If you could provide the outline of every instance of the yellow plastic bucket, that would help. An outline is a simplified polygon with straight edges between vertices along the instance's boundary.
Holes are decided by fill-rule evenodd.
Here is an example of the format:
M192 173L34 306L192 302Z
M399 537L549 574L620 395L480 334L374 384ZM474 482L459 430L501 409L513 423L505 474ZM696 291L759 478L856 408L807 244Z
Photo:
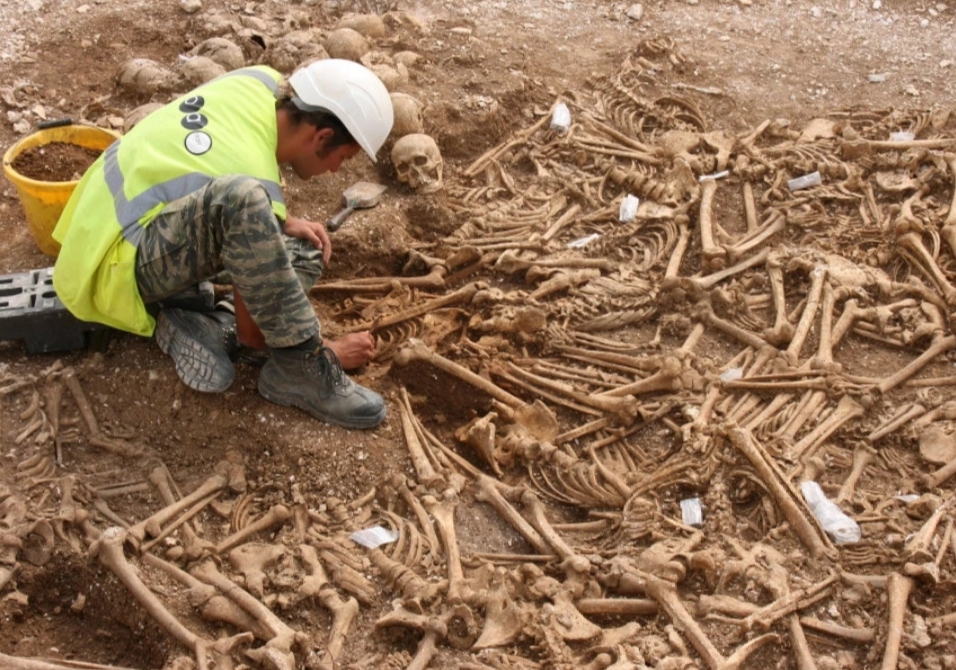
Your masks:
M57 256L61 245L53 239L52 234L60 216L79 181L54 182L34 180L19 173L11 166L18 156L29 149L57 142L77 145L92 150L104 150L121 135L109 130L85 125L70 125L39 130L22 138L5 152L3 159L4 174L15 186L31 232L40 250L51 256Z

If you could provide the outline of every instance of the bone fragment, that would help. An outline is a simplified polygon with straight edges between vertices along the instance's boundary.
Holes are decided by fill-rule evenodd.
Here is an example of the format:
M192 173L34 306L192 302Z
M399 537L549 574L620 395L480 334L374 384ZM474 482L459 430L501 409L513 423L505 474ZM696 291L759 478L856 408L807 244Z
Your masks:
M834 501L838 504L845 501L852 500L858 480L867 466L873 459L876 455L876 451L872 448L864 444L860 444L854 449L853 460L851 471L842 485Z
M11 656L0 653L0 666L6 670L134 670L125 666L103 665L91 663L83 663L79 666L72 661L68 661L64 664L48 660Z
M764 645L779 640L775 634L766 634L753 639L740 647L728 658L724 658L685 607L678 595L675 587L671 582L649 575L645 575L645 587L647 594L653 598L668 615L674 624L689 640L711 670L738 670L750 654Z
M202 582L176 566L152 554L144 553L141 558L145 563L164 572L189 588L188 596L190 603L194 608L201 608L203 618L210 621L227 623L239 629L250 633L260 640L268 640L272 635L259 622L234 602L222 595L213 587Z
M887 578L886 588L888 595L888 619L885 649L880 670L896 670L899 659L900 647L902 640L904 621L908 598L914 583L912 579L897 573L891 573Z
M597 397L615 397L632 396L661 391L675 391L680 389L683 385L680 377L682 366L679 359L675 357L664 357L657 372L650 376L630 384L600 393Z
M713 213L713 201L717 186L717 179L706 179L701 182L700 191L699 220L700 234L702 249L702 256L701 265L704 270L719 270L726 266L726 250L715 243Z
M462 381L484 392L496 400L512 408L517 408L525 405L524 401L502 389L488 380L460 365L442 356L430 348L422 341L415 338L410 338L407 345L394 354L394 361L399 365L404 366L417 361L426 362Z
M529 524L507 500L499 488L506 486L486 475L481 475L478 479L479 491L476 498L489 504L520 534L541 554L551 554L551 548L534 527ZM513 497L519 497L521 493L513 492Z
M126 531L118 527L111 527L106 530L98 541L91 546L90 555L96 558L115 575L154 620L169 634L196 654L201 667L205 667L205 646L209 646L198 635L184 626L163 604L159 599L142 581L133 567L126 559L123 547L126 537Z
M811 653L802 625L797 614L793 612L787 615L788 623L797 664L798 670L816 670L816 664ZM771 573L766 585L778 602L782 600L791 598L788 581L789 577L788 571L778 564L771 564L769 569Z
M734 265L702 277L680 277L666 278L661 281L660 289L665 292L680 288L696 299L724 280L755 266L765 263L770 254L770 249L764 249L753 256Z
M956 497L950 497L933 512L923 525L906 543L903 550L903 557L905 561L916 563L924 563L935 560L931 548L931 544L939 522L952 506Z
M286 506L280 503L273 506L260 518L224 539L216 545L215 550L217 554L222 554L239 545L257 533L283 525L292 517L292 511Z
M770 212L767 220L757 229L746 234L732 245L724 247L727 257L734 263L744 255L762 244L768 239L785 228L787 220L783 214L774 210Z
M477 650L504 646L512 643L520 634L523 628L523 619L521 607L502 589L495 589L489 592L485 606L486 612L485 625L478 639L471 648Z
M460 550L455 529L454 515L458 502L458 493L452 486L443 492L441 500L431 496L423 497L423 503L434 519L445 552L448 575L448 588L446 594L446 600L451 604L457 604L468 600L472 594L466 583L461 562Z
M138 541L142 541L148 533L153 536L158 535L160 528L172 519L195 503L213 494L220 492L229 483L226 474L216 473L208 479L198 488L172 505L168 505L146 519L132 526L128 531L128 535Z
M938 356L951 350L956 346L956 335L944 336L940 335L934 339L930 346L917 358L889 377L878 383L876 387L880 393L885 394L914 375L927 364Z
M932 473L924 476L921 481L922 485L927 489L934 489L940 486L956 473L956 457Z
M799 620L804 627L853 642L863 644L873 642L876 637L876 631L870 628L851 628L824 621L813 617L806 616L802 616Z
M794 326L789 322L787 312L784 280L782 263L775 256L771 256L766 263L766 268L771 284L771 293L775 310L775 318L774 325L763 331L762 338L774 346L790 343L794 335Z
M175 505L176 497L171 487L166 468L162 466L158 466L149 473L149 480L157 489L165 505ZM190 523L184 522L181 527L183 532L184 544L187 558L194 560L200 557L205 549L210 545L198 537Z
M217 588L255 618L265 630L269 630L271 637L264 647L245 652L254 660L273 670L295 670L297 665L291 648L296 644L308 648L308 636L297 632L289 627L260 601L219 572L211 560L205 560L190 569L191 574L200 580Z
M528 510L531 522L545 540L563 560L568 567L578 575L587 575L590 569L590 560L576 553L550 524L545 515L543 506L539 498L531 490L525 490L521 496L522 502Z
M656 601L647 599L623 598L583 598L575 602L576 607L582 614L596 616L655 616L659 611L659 607Z
M401 399L399 406L402 428L408 450L419 481L427 487L436 486L443 480L443 476L437 473L425 452L425 448L419 439L413 421L413 417L406 390L402 386L401 391Z
M831 543L818 524L810 521L812 515L803 498L796 493L786 478L749 431L741 428L732 422L723 424L722 429L728 436L735 447L750 461L764 485L782 510L785 517L798 536L814 557L830 554L834 551Z
M805 460L813 455L821 444L831 435L848 422L861 416L865 413L865 408L848 395L842 397L833 413L820 423L794 446L792 451L800 460Z
M942 294L947 304L951 306L956 305L956 288L950 282L943 271L939 267L933 257L925 247L919 233L915 231L910 231L896 237L896 244L904 250L904 255L912 259L917 268L925 274Z
M380 330L392 325L404 322L452 305L469 303L480 290L485 289L486 285L480 282L474 282L446 295L405 310L380 317L369 323L359 324L356 329Z
M677 242L672 252L667 265L664 276L664 280L676 280L683 257L689 244L690 236L689 220L686 214L675 216L675 222L678 227L679 233Z
M350 597L346 600L337 594L332 588L320 591L319 598L323 605L332 615L332 622L328 641L325 646L325 656L318 667L322 670L333 670L338 667L339 660L352 623L359 612L359 605L355 598Z
M922 406L916 403L904 407L888 420L878 427L867 436L867 440L872 443L893 432L906 423L925 414L927 410Z
M756 334L742 328L732 323L717 316L709 304L705 304L700 307L700 316L704 322L733 337L739 341L759 351L766 348L771 348L771 345L765 340Z
M819 307L827 272L826 268L823 264L814 266L811 272L811 283L805 307L788 346L785 352L785 356L792 365L796 365L800 357L801 351L815 319Z
M548 379L539 375L535 375L509 362L506 367L511 374L547 389L562 394L575 402L613 415L626 425L633 423L639 415L640 406L636 399L630 393L610 394L606 393L598 394L588 394L577 391L570 385Z
M953 186L953 195L947 215L940 229L940 235L946 242L949 246L952 252L956 255L956 153L945 153L944 157L951 173Z

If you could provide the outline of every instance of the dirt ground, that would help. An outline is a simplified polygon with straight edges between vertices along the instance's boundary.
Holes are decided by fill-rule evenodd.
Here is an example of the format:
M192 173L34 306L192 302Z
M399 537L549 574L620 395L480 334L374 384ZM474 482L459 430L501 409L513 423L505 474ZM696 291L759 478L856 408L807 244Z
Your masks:
M294 557L306 539L358 568L352 583L322 555L340 597L355 596L361 605L335 667L406 668L418 651L422 625L383 626L380 619L401 605L435 618L439 607L401 597L363 551L338 541L346 530L416 518L402 501L400 479L416 482L410 494L437 504L450 481L431 489L410 456L400 408L404 397L425 430L466 462L455 519L464 567L477 585L484 566L498 565L497 581L543 572L559 583L573 572L557 559L535 560L536 549L480 498L472 470L497 475L455 432L495 408L488 395L422 361L400 366L392 354L413 335L489 378L498 364L557 359L557 345L577 316L555 308L538 331L489 334L479 327L497 302L515 309L531 290L512 275L450 263L460 226L477 221L476 203L515 202L522 187L533 201L535 168L553 170L540 192L591 167L586 158L568 172L515 155L559 99L569 103L576 122L597 90L611 100L607 81L631 85L631 96L674 111L691 130L743 137L767 121L799 131L817 117L883 127L954 137L952 80L956 67L956 3L883 0L706 0L629 3L522 0L224 2L205 0L195 13L176 0L0 0L0 99L6 115L0 125L0 143L9 148L40 121L68 117L121 130L125 116L144 103L166 101L189 86L142 95L119 87L116 76L128 60L146 57L175 70L194 46L216 35L240 45L248 64L266 61L276 40L294 30L313 29L320 38L350 12L383 15L387 35L370 40L382 54L418 53L398 89L424 102L424 131L435 138L444 158L444 190L422 195L399 182L385 150L376 165L359 156L339 172L304 183L287 174L289 212L321 221L337 211L343 189L360 178L389 186L379 207L356 213L333 238L333 262L311 295L327 337L344 333L480 280L490 302L457 304L378 331L380 355L353 377L386 397L390 413L381 428L361 433L320 424L298 410L271 405L255 391L260 359L247 352L238 360L236 382L221 396L186 389L154 342L123 333L97 334L84 349L34 355L20 338L0 343L0 572L20 566L0 591L0 653L14 657L148 670L186 666L193 654L144 611L125 586L88 551L92 537L112 526L141 522L166 504L148 478L161 465L184 496L209 480L225 462L244 467L245 489L226 491L195 519L204 538L214 543L278 505L308 516L319 534L307 535L297 521L253 536L286 550L268 569L263 599L285 624L310 636L315 655L298 654L298 667L314 667L325 651L332 617L316 599L298 599ZM549 498L546 515L592 563L592 576L664 538L694 536L681 522L680 499L705 499L703 536L680 551L680 596L723 658L765 629L740 629L739 614L703 618L701 602L718 591L761 606L774 601L754 577L733 572L751 547L770 545L786 563L800 618L832 621L860 633L858 640L804 626L817 668L886 668L883 651L902 628L899 668L956 668L953 622L956 564L950 481L928 489L921 484L941 463L921 459L917 437L903 430L880 442L872 432L917 401L924 413L953 400L951 386L899 386L878 397L866 390L827 397L817 416L853 395L861 414L828 437L823 489L833 497L849 474L856 447L873 445L881 451L844 509L862 521L867 558L845 548L817 556L747 468L691 448L687 404L703 405L704 385L688 385L681 394L652 393L627 443L648 459L620 479L632 487L623 507ZM446 621L429 668L650 667L658 669L719 666L671 611L590 616L612 636L553 639L526 633L483 653L468 650L489 611L487 600L468 623L460 612ZM649 362L680 346L690 330L674 325L693 314L690 303L634 304L655 316L594 333ZM899 346L851 332L838 352L849 386L859 390L914 361L928 345ZM906 278L893 243L836 223L855 217L855 206L823 233L808 224L800 243L887 269L896 281ZM0 191L0 273L15 275L54 264L37 247L10 181ZM404 269L411 249L446 259L455 278L443 286L363 292L329 289L330 282L417 274ZM128 547L127 556L165 606L206 639L235 634L237 627L203 621L179 584ZM667 263L641 261L648 249L620 236L586 255L620 264L618 279L660 282ZM790 629L801 619L780 615L766 631L774 635L739 667L801 669ZM73 371L100 432L97 436L68 387L63 394L59 437L32 427L37 401L51 413L50 380L67 377L58 366ZM744 365L736 339L708 327L697 350L708 371ZM938 559L938 578L914 577L904 620L890 621L890 606L905 566ZM601 415L554 401L558 391L544 397L565 436ZM916 212L939 227L946 216L954 182L944 171L931 182L935 205ZM523 596L524 615L543 622L560 601L539 582ZM744 230L742 199L726 195L715 204L715 219L729 233ZM517 188L491 170L469 171L484 154L513 139L515 150L494 155L521 180ZM904 556L908 539L929 519L940 528L923 561ZM644 476L667 464L693 463L701 472L644 489ZM431 585L446 577L446 552L431 550L414 569ZM574 598L649 597L653 589L615 590L594 580ZM681 275L704 274L694 209L690 247ZM181 534L149 546L153 552L186 567ZM728 527L715 528L717 487L741 514ZM666 519L650 534L633 529L640 501ZM949 378L956 358L946 351L918 374L924 378ZM812 285L788 273L787 309L794 314ZM635 377L621 368L580 389L585 397ZM566 242L600 229L582 215L556 238ZM89 518L86 526L62 506L67 480ZM497 479L518 486L538 470L507 467ZM953 281L953 253L935 236L940 266ZM586 461L591 437L562 447ZM494 382L530 402L533 398L502 374ZM829 576L837 578L819 600L809 590ZM904 507L897 494L919 494L921 507ZM348 523L336 518L336 500L350 505ZM223 573L238 574L224 555L215 559ZM250 667L276 667L235 653ZM734 407L720 402L714 424ZM946 313L939 340L952 335ZM522 554L526 561L494 559L503 554ZM897 198L889 215L906 211ZM609 308L594 297L598 317Z

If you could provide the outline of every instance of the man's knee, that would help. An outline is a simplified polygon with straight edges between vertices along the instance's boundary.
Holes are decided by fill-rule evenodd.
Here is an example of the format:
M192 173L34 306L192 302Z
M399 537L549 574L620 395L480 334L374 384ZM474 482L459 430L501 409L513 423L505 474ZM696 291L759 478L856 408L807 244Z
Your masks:
M213 180L207 188L212 200L222 200L231 208L239 211L248 210L266 210L271 212L271 200L266 189L257 179L244 175L227 175Z

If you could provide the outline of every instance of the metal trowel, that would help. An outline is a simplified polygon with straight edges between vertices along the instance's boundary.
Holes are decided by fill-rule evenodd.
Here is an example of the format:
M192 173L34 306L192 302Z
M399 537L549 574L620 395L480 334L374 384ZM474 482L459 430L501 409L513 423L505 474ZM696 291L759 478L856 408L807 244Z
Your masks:
M373 207L378 204L380 197L387 187L383 185L369 182L360 181L347 188L343 193L343 202L344 208L339 211L327 221L326 227L329 232L333 232L340 228L354 210Z

